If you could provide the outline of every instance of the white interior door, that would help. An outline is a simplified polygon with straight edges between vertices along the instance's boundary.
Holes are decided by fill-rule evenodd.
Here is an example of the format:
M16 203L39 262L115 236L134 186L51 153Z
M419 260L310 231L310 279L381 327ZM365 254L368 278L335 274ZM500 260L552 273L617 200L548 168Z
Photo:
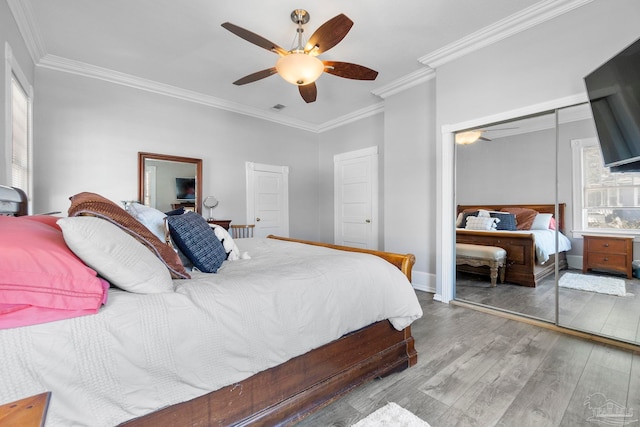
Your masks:
M276 166L247 162L246 166L247 178L247 224L255 224L254 237L265 237L270 234L285 237L289 237L288 194L288 178L289 168L285 166Z
M378 250L378 226L377 222L378 200L378 146L341 154L334 156L334 193L335 203L334 240L336 244Z

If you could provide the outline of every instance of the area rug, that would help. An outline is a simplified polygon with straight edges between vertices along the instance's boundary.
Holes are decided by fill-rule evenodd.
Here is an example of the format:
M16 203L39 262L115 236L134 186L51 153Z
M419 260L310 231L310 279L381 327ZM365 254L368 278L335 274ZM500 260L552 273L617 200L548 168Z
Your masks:
M383 407L377 410L355 424L352 427L429 427L430 425L409 411L394 403L390 402Z
M559 286L562 287L611 295L622 296L630 295L626 293L625 280L618 278L591 275L587 275L572 273L566 273L559 279Z

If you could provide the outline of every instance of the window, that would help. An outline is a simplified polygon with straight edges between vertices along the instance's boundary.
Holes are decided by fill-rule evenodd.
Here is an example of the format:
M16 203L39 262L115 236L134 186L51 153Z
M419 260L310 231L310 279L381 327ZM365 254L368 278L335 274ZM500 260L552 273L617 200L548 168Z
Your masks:
M640 172L611 173L609 169L604 167L600 149L596 138L572 141L574 173L574 229L591 232L600 230L609 233L618 230L627 234L640 234Z
M10 83L12 87L11 96L12 100L11 117L12 130L11 159L11 176L10 185L24 190L28 191L30 182L29 141L29 97L13 75Z
M24 74L13 57L10 46L6 43L5 48L5 92L7 97L5 121L6 125L5 148L8 175L4 178L9 185L22 189L27 195L31 199L33 185L32 180L32 97L32 89Z

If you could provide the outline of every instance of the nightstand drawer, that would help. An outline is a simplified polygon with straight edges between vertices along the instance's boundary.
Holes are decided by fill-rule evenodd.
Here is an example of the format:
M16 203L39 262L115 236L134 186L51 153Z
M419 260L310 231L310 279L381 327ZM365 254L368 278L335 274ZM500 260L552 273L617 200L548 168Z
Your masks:
M630 280L632 276L633 242L633 237L629 236L583 235L584 248L583 257L583 273L593 269L620 273L625 274Z
M586 250L591 253L591 252L614 253L622 254L626 254L627 242L624 240L605 238L591 238L587 240L587 246Z
M617 269L626 269L626 265L627 259L626 255L620 254L588 253L588 264L590 268Z

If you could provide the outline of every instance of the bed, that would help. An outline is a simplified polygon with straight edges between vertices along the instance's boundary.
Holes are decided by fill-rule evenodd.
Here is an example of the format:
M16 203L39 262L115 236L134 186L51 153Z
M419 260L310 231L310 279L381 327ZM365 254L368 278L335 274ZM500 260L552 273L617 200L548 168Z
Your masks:
M458 215L465 212L475 212L481 210L493 212L516 209L532 210L541 214L552 214L555 225L559 232L559 252L555 252L555 229L525 230L506 231L502 230L471 230L463 228L456 228L456 243L461 243L501 247L507 251L507 263L505 273L505 282L530 287L534 287L542 280L555 272L556 263L559 269L567 269L566 253L571 247L569 239L563 234L565 225L564 218L566 204L559 204L557 219L554 204L523 204L519 205L459 205L457 209ZM470 266L460 265L457 270L473 273L478 273L478 268Z
M234 249L249 256L224 261L215 274L189 270L189 278L170 278L171 291L145 293L139 288L133 291L111 286L106 291L106 302L92 313L82 313L68 318L0 329L0 377L0 404L51 391L46 425L139 426L220 425L291 425L366 381L408 368L418 362L410 325L423 314L409 280L414 256L344 247L271 236L265 239L236 239ZM103 227L115 234L115 225L98 217L0 217L0 233L26 226L54 235L61 226L66 239L70 224L81 224L88 233ZM12 247L6 240L0 244L0 253L5 256ZM85 237L85 245L104 241ZM145 260L141 253L135 258L138 265ZM64 241L74 248L77 243L71 239ZM20 201L14 212L24 212ZM6 187L0 193L8 200Z

